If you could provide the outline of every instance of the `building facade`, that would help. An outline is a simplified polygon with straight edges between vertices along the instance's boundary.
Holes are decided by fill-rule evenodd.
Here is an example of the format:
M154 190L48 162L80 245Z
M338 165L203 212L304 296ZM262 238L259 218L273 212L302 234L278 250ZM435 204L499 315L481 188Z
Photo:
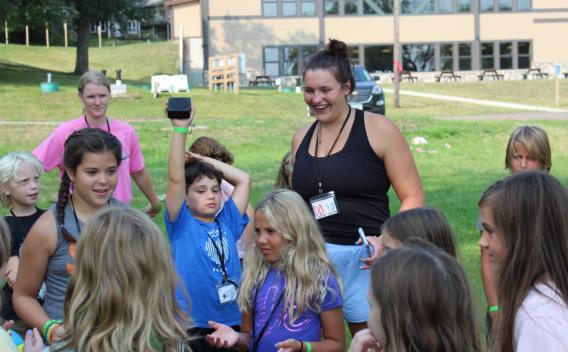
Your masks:
M201 38L205 67L209 56L231 53L245 53L247 68L273 76L299 76L307 59L324 45L328 38L337 38L350 44L352 60L364 66L371 72L392 72L392 61L394 26L391 0L168 0L165 5L170 13L173 37L177 39L183 26L183 37ZM565 71L568 67L568 41L562 39L568 31L568 0L401 0L400 33L404 70L421 72L445 70L471 71L492 68L504 70L524 69L536 66L551 71L555 64L561 64Z

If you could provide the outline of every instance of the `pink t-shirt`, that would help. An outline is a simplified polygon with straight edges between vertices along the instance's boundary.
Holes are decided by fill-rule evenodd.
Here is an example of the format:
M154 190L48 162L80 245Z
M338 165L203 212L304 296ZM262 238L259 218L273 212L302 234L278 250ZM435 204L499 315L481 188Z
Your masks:
M556 290L555 285L551 283L539 283L530 289L515 317L514 339L516 352L543 351L568 352L568 306Z
M122 121L109 119L110 132L121 142L122 148L122 160L118 170L118 182L113 196L117 199L127 204L130 204L132 197L131 175L144 169L144 161L137 135L133 127ZM57 167L63 174L63 168L64 142L75 131L88 127L83 116L73 120L65 122L60 125L38 146L34 149L33 153L43 164L44 169L47 173ZM91 124L91 127L97 127L107 132L107 123L96 126Z

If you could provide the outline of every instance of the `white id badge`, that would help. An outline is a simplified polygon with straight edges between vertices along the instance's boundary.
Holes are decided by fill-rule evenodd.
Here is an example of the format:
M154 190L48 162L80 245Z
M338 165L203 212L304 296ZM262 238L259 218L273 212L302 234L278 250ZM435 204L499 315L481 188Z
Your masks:
M316 196L310 198L310 201L315 218L317 220L334 215L339 213L338 205L335 197L334 190L326 193Z
M234 284L230 283L225 283L217 286L219 300L221 304L225 304L233 302L236 300L238 291L236 286Z

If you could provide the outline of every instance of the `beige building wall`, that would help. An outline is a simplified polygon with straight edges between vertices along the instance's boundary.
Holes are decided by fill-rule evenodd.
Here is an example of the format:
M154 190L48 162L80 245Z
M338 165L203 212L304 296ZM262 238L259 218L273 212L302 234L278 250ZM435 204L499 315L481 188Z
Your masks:
M210 42L210 56L231 53L243 53L246 55L247 67L252 67L256 69L262 69L263 65L263 56L262 47L268 45L317 45L319 38L319 23L317 18L295 18L292 20L288 19L228 20L211 20L209 36Z
M504 14L493 14L481 15L480 22L480 41L532 40L533 45L533 62L536 64L560 62L568 62L568 41L562 39L568 31L568 11L565 15L557 13L526 13ZM566 20L558 22L562 17Z
M402 42L411 43L445 41L472 41L474 37L474 15L455 15L453 16L402 16L400 23L400 38ZM392 44L394 36L394 25L392 17L377 17L351 17L345 18L337 17L325 18L325 37L337 38L344 41L350 45L365 44ZM453 28L449 32L447 28Z
M209 0L209 12L210 16L262 16L261 0Z
M532 5L533 9L566 9L568 6L568 1L566 0L532 0Z
M191 3L182 4L174 6L172 13L172 20L173 38L179 38L180 25L183 26L183 37L202 37L201 20L201 11L200 2L193 2Z

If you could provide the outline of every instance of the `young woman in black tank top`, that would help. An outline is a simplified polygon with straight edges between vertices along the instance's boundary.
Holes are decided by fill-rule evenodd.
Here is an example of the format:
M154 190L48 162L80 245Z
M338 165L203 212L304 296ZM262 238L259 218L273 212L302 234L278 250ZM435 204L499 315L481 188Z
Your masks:
M348 58L346 43L331 39L327 49L315 55L307 65L304 74L304 100L316 118L315 122L302 128L295 133L292 143L292 156L294 160L293 189L300 193L315 213L328 245L350 248L358 239L357 229L362 226L368 234L378 235L383 221L389 216L387 191L392 184L401 203L401 210L424 206L424 195L415 163L406 140L394 123L383 116L351 109L346 100L356 86ZM346 295L346 318L353 333L366 327L366 315L358 311L351 319L348 309L350 293ZM379 237L368 238L376 251L372 257L363 259L366 269L376 260L381 246ZM355 293L353 306L365 305L367 290L354 287ZM355 279L359 283L368 280L368 271L356 269L346 275L362 275L367 277ZM349 290L350 277L343 277L345 290ZM329 246L328 249L333 262L334 257ZM342 263L334 262L337 270Z

